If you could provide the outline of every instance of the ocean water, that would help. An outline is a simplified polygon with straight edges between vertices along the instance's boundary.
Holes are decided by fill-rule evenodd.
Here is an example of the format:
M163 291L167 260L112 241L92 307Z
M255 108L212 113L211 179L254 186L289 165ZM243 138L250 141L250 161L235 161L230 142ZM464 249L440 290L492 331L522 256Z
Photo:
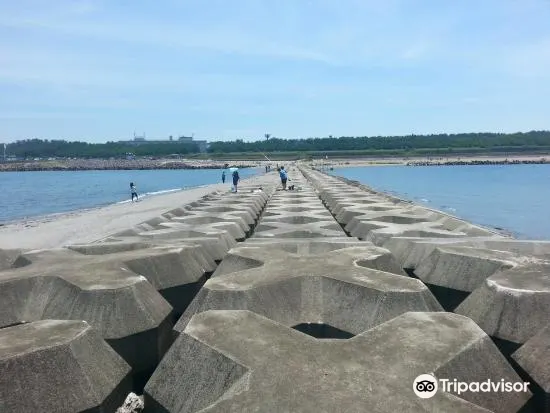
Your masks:
M404 199L433 208L438 209L480 225L506 230L521 239L539 239L550 240L550 165L438 166L418 167L395 166L336 168L330 173L358 181L374 189L390 193Z
M141 198L214 183L221 183L221 169L204 169L200 170L147 170L101 171L51 171L29 172L0 172L0 224L21 219L71 211L130 201L129 183L133 181ZM238 170L242 179L260 173L262 168L245 168ZM230 187L230 175L225 183Z

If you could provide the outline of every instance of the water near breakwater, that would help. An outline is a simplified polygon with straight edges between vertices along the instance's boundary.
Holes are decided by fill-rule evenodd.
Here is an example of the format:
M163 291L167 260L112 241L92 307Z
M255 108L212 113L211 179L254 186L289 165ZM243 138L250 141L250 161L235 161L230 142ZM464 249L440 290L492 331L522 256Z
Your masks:
M143 170L91 171L51 171L29 172L5 172L0 175L0 223L21 219L102 206L119 202L130 202L129 182L134 182L141 198L193 187L221 182L221 170L203 169L201 170ZM239 171L242 179L261 172L261 168L246 168ZM226 182L229 188L229 178Z
M420 166L413 168L405 166L363 167L336 168L330 173L358 181L375 189L395 195L435 209L439 209L478 224L505 230L522 239L550 239L550 165L494 165L472 166Z

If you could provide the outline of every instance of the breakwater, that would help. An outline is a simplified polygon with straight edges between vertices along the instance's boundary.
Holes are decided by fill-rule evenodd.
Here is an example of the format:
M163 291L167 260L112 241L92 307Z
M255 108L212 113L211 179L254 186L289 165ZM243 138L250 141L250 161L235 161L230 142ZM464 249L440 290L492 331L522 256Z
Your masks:
M477 165L508 165L531 164L550 164L550 158L541 158L539 159L510 159L512 160L504 159L495 160L487 159L473 159L459 160L461 159L453 160L422 160L405 162L407 166L454 166Z
M6 373L0 377L6 411L112 411L131 389L144 394L146 412L317 411L423 412L427 410L447 412L543 412L548 401L548 367L540 363L548 352L550 296L548 283L550 242L517 241L440 212L426 209L310 169L289 169L295 191L280 191L275 173L264 176L258 185L242 185L239 193L212 193L188 204L173 206L160 216L88 244L72 245L64 249L32 251L4 250L0 258L0 327L0 364ZM432 372L439 379L517 383L531 381L529 391L441 392L422 400L412 390L417 376Z
M174 169L223 169L226 162L218 161L186 160L154 159L136 159L132 160L114 159L72 159L74 160L28 161L21 161L0 163L0 172L5 171L74 171L97 170L133 170ZM259 163L243 162L235 162L230 165L244 168L257 166Z

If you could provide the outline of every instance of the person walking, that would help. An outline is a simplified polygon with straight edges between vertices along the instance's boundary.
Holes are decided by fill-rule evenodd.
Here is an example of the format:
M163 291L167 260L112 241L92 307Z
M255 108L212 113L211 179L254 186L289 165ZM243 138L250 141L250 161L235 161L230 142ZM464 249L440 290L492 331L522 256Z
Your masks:
M226 175L225 170L223 170L222 173L222 178L221 176L222 180L222 183L225 183Z
M287 173L284 168L284 166L281 166L279 172L283 190L286 190L287 179L288 179Z
M232 175L234 190L234 192L237 192L237 186L240 179L240 177L238 171L239 170L234 170L236 171L233 171Z
M138 197L137 190L133 182L131 182L130 185L131 195L131 199L133 203L134 201L134 196L136 200L137 203L138 201Z

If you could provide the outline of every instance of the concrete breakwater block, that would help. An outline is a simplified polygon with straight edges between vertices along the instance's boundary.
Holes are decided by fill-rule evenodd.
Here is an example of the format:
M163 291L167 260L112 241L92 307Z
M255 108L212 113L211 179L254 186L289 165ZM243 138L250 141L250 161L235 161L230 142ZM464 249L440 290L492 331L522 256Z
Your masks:
M344 229L353 236L361 237L365 237L368 228L368 224L374 223L373 228L381 228L388 224L403 225L426 223L434 221L436 217L433 214L425 213L417 208L402 208L394 207L391 209L376 210L369 211L369 207L365 207L362 214L357 214L352 217L348 214L349 219ZM378 203L371 207L377 208ZM350 208L346 208L345 211L348 212ZM389 204L382 204L383 206Z
M423 210L415 207L409 208L398 208L388 209L384 206L385 211L372 211L351 217L344 229L352 236L372 241L378 245L382 245L393 237L424 237L437 238L487 236L494 235L491 231L463 222L453 219L442 214L435 214L427 210ZM377 204L373 204L365 209L375 208Z
M237 193L226 193L220 198L203 202L196 208L199 209L204 206L215 205L223 205L225 204L237 206L243 209L247 208L252 210L259 214L270 197L269 192L249 192L250 189L243 188Z
M228 222L237 224L240 229L248 235L254 224L249 224L243 217L230 213L208 213L197 210L195 211L191 211L187 214L183 216L174 218L171 222L177 222L189 225L206 225L222 223L228 223Z
M14 263L15 268L0 272L0 326L12 325L21 322L48 319L71 320L86 320L131 366L137 383L154 369L170 342L172 319L172 308L144 276L136 274L129 268L133 265L143 268L143 262L135 255L129 266L120 257L88 256L66 249L36 251L23 254ZM130 256L136 252L129 251Z
M216 262L221 261L227 252L237 242L224 230L191 230L179 231L178 237L173 234L165 237L161 234L168 232L174 232L165 228L160 235L156 234L150 237L144 237L136 235L126 236L117 235L109 237L96 244L99 245L108 245L113 248L117 245L142 244L148 247L170 247L175 248L188 245L197 245L201 247L202 255L210 261Z
M414 269L425 259L439 246L468 246L482 248L487 248L485 242L493 239L497 240L503 238L497 235L486 237L467 237L445 238L439 238L399 237L393 237L385 242L382 246L390 250L396 258L403 268Z
M315 206L303 206L280 208L282 207L270 207L268 206L262 215L262 222L269 222L283 220L282 222L291 223L298 221L303 217L303 221L307 221L312 222L326 220L333 222L332 216L330 214L326 209L321 206L313 207Z
M200 225L202 224L190 223L193 221L185 221L183 220L164 223L159 226L159 229L165 229L167 228L175 230L200 230L204 229L209 230L219 230L226 231L235 241L240 242L244 241L247 237L248 233L236 222L223 221L215 222L216 218L210 218L206 219L202 218L195 221L212 221L212 223Z
M21 253L23 251L16 249L9 249L11 250L4 249L0 249L0 271L2 270L11 268L14 262Z
M270 197L272 191L266 186L266 191L256 192L246 192L241 191L237 194L225 193L196 201L174 209L162 214L161 219L168 220L185 216L191 213L199 212L226 213L238 214L250 224L248 225L253 225Z
M185 228L165 228L142 232L137 233L133 232L120 233L106 239L103 241L108 243L125 242L143 242L152 245L173 245L183 243L187 243L204 245L206 250L216 261L221 260L227 251L238 243L226 230L203 227L201 228L196 227L190 228Z
M329 176L324 175L324 182L321 178L323 175L307 173L318 189L320 197L341 224L346 225L346 231L354 236L371 241L380 246L385 240L395 236L447 237L447 233L453 233L457 236L491 236L494 231L474 225L454 217L439 212L413 205L406 201L384 194L376 193ZM426 228L412 227L406 227L406 225L417 224L422 225L424 220ZM383 212L387 213L377 216L376 212ZM399 224L403 224L403 228L399 230ZM405 216L408 214L419 216ZM353 204L356 199L358 204ZM366 214L360 214L363 210Z
M327 253L349 247L358 247L373 246L349 237L343 236L342 237L326 238L319 240L303 238L276 240L265 238L251 238L247 240L245 244L239 245L243 247L266 247L304 256ZM218 267L218 274L233 272L223 270L232 260L235 255L231 253L226 257L229 259L222 262ZM245 269L245 267L239 268L235 266L236 270ZM398 266L396 272L402 271Z
M436 247L449 245L460 247L462 246L487 250L502 251L522 255L540 257L550 257L550 241L517 240L496 234L486 237L471 237L451 239L437 239L406 237L399 237L393 238L383 245L392 251L399 260L404 262L410 261L412 265L406 268L414 268L424 259L433 252Z
M335 237L343 236L343 232L336 222L324 221L320 221L312 223L284 223L276 221L271 221L264 223L260 223L256 228L253 237L278 238L312 238Z
M282 191L272 197L261 221L256 227L253 237L274 238L307 238L340 237L344 234L340 226L326 210L323 210L318 198L315 196L302 196L294 194L290 191Z
M455 309L456 313L465 315L473 320L485 331L492 336L515 343L524 343L547 325L549 319L550 309L550 261L536 261L531 263L514 267L508 270L498 272L488 278L476 289Z
M340 205L345 204L360 205L365 207L371 205L392 205L397 207L401 206L383 196L379 196L366 193L366 192L354 189L355 190L335 189L331 188L330 190L321 190L319 194L320 197L329 210L335 214L339 211ZM404 203L403 205L408 205Z
M62 413L84 412L89 413L112 413L124 400L131 388L131 383L129 377L130 367L100 336L89 324L83 321L42 320L0 330L0 411L7 413L49 412Z
M528 341L511 356L528 375L530 380L538 386L539 394L535 394L539 399L537 405L541 407L538 410L545 413L550 411L550 323L548 325Z
M357 234L358 238L370 241L377 245L382 246L390 239L397 236L401 237L451 238L464 237L468 235L463 232L454 232L438 228L436 223L430 222L415 224L392 224L373 221L371 222L364 222L360 224Z
M430 286L444 287L450 291L469 293L453 311L470 317L488 334L499 339L515 343L524 343L547 324L550 311L550 261L544 247L530 246L523 241L519 247L516 243L488 239L484 241L471 241L479 245L488 244L503 249L521 249L540 253L540 255L521 255L513 252L468 246L456 246L460 243L449 243L438 247L436 242L421 243L415 242L411 244L431 247L431 253L417 264L413 274ZM400 246L394 242L392 246Z
M382 215L394 213L392 212L403 210L402 208L390 203L386 202L367 201L363 200L359 202L348 200L338 204L338 206L331 210L338 222L344 226L351 224L352 218L362 216L368 213L381 213ZM348 231L354 229L351 225ZM356 220L357 224L360 221Z
M529 392L503 392L477 393L467 391L459 395L438 390L432 398L419 399L413 392L414 379L421 374L433 373L437 379L455 379L466 382L486 380L516 382L520 379L486 334L469 319L450 313L406 313L346 340L322 340L314 338L250 311L234 311L214 310L196 314L170 349L145 388L145 404L148 412L300 412L428 412L515 412L531 397Z
M426 283L462 291L471 292L478 287L489 277L499 271L504 271L520 265L525 258L508 252L482 249L469 247L451 246L436 247L429 256L424 259L416 268L414 272L417 277Z
M259 217L259 213L254 210L246 208L242 208L236 205L227 203L222 203L218 205L214 204L214 205L211 204L203 206L199 209L198 208L190 211L186 214L181 217L202 214L211 214L215 216L235 216L241 218L249 227L255 225Z
M100 244L73 245L68 248L82 254L99 256L97 260L99 265L106 260L114 260L119 262L122 267L145 277L161 294L172 306L176 314L181 314L196 294L206 279L215 269L217 265L214 259L203 246L189 243L178 245L152 246L145 244L137 244L143 248L135 248L132 243L98 243ZM121 246L126 246L128 251L120 251Z
M319 205L318 201L314 204L301 204L301 206L292 207L286 206L276 206L272 205L268 206L262 215L261 223L272 222L278 222L286 224L294 224L300 225L326 221L330 223L335 223L334 219L326 209Z
M387 250L367 245L351 247L343 243L331 242L302 242L292 241L288 243L284 242L261 243L241 246L230 251L220 266L203 287L174 328L181 332L194 314L213 309L244 309L253 311L290 327L306 324L326 325L344 332L356 334L408 311L442 311L441 307L423 283L418 280L407 277Z

